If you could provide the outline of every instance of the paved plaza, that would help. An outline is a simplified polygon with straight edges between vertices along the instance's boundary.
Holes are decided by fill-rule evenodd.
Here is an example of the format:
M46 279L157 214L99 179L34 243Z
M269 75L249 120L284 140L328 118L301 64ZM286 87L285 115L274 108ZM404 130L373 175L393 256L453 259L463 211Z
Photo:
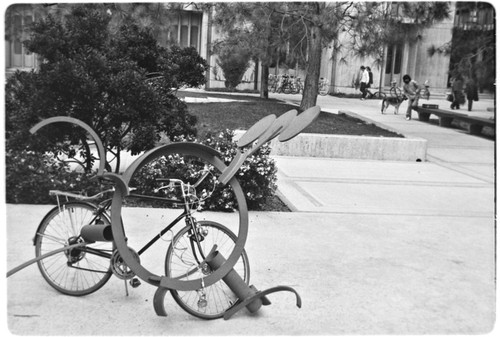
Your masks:
M294 157L275 157L278 167L278 192L294 212L250 212L250 226L246 248L251 264L251 283L261 290L280 285L291 286L300 294L303 304L300 309L295 306L295 297L289 292L269 295L272 303L253 315L243 310L229 320L203 321L188 315L170 299L166 317L156 317L152 302L155 288L145 284L133 290L126 298L123 282L113 277L99 292L80 298L65 296L54 291L43 279L35 264L6 279L7 295L6 329L17 335L316 335L361 334L487 334L494 328L496 316L495 249L495 142L487 138L469 135L463 130L446 128L416 120L406 121L404 117L405 103L399 115L380 113L380 101L319 96L318 105L332 113L345 112L405 135L427 139L427 159L421 162ZM34 257L33 236L36 227L51 205L7 205L7 270ZM471 114L488 118L494 116L492 99L482 96ZM139 223L160 215L157 210L135 209L134 215ZM292 103L300 103L300 95L270 95ZM443 96L430 99L429 103L449 107ZM221 214L207 214L215 219Z

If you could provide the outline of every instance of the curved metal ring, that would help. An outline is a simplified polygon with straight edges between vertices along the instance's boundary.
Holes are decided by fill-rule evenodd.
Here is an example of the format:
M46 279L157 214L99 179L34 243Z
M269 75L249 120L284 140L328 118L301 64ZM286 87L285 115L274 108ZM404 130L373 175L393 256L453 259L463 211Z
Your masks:
M189 155L197 156L213 165L221 172L227 167L219 157L219 153L210 147L195 143L174 143L155 148L142 155L132 163L121 177L117 175L107 174L104 176L110 178L118 183L119 188L116 188L113 196L111 208L111 220L113 236L116 246L121 256L125 262L139 278L150 284L180 291L190 291L198 289L202 287L202 279L184 281L154 274L145 268L138 262L134 258L127 245L125 232L121 221L122 198L128 194L128 185L135 172L151 161L159 157L178 152ZM244 194L237 180L233 178L229 181L237 198L242 201L239 205L239 225L238 238L235 244L235 247L225 263L221 267L205 278L203 278L204 286L208 286L213 284L221 279L233 268L243 251L248 232L248 212Z
M263 291L259 291L252 296L243 300L237 305L227 310L224 315L224 320L227 320L233 316L237 312L252 302L259 298L264 299L266 295L276 292L283 291L288 291L294 293L296 296L296 306L300 309L302 305L302 301L300 296L297 291L292 288L288 286L277 286ZM267 305L270 304L266 298Z
M43 120L34 126L29 130L31 134L33 134L43 127L49 124L63 122L71 123L80 126L90 134L94 140L96 144L99 156L99 166L97 174L99 176L103 174L105 166L105 161L106 157L105 154L105 150L101 140L95 131L87 124L75 118L63 116L58 116Z

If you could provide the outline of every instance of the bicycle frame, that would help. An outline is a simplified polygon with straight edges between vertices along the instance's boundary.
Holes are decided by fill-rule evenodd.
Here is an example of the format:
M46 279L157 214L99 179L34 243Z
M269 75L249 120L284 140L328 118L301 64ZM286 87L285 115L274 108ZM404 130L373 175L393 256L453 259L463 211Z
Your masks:
M157 241L166 233L172 229L176 224L184 218L186 218L186 225L191 227L194 232L195 228L195 224L191 220L192 218L191 211L187 202L184 199L184 209L182 213L168 225L162 230L140 249L137 253L139 256L143 253ZM175 203L182 203L182 200L174 199L168 199L159 197L142 195L134 194L130 194L129 197L159 201ZM199 241L198 236L195 236L200 250L201 252L201 248L199 245Z

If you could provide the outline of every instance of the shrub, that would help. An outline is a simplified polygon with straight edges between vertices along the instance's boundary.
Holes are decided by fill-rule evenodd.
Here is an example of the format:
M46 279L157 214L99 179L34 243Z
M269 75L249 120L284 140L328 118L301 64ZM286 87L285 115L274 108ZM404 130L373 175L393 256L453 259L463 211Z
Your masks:
M49 190L55 189L93 194L98 193L98 186L96 182L90 180L94 173L82 173L71 171L67 164L61 162L51 154L47 153L42 155L36 152L23 150L18 151L10 150L6 152L6 202L11 203L22 203L37 204L54 203L54 198L49 195ZM269 144L265 144L246 160L237 173L236 177L245 193L248 209L253 210L259 210L276 191L276 166L274 160L269 156L271 148ZM142 193L152 196L157 185L156 179L161 177L174 176L190 183L196 182L201 175L201 167L192 164L187 166L178 158L161 158L145 166L130 184ZM198 187L197 191L206 194L211 192L211 196L201 203L201 209L217 211L232 211L238 206L231 188L220 184L215 177L207 178L203 184ZM206 139L202 143L217 150L225 164L229 165L238 151L236 144L233 140L234 132L227 130L219 133L208 133Z
M269 156L271 148L267 143L248 158L237 172L236 177L245 193L248 209L253 210L259 210L276 191L276 170L275 162ZM200 169L204 168L193 164L186 165L183 160L177 157L161 157L142 168L140 172L136 174L131 184L141 192L149 195L154 194L154 190L157 186L156 179L161 177L165 178L173 175L183 181L192 183L196 182L201 175ZM219 211L233 211L237 206L237 202L230 186L223 186L213 177L208 179L197 188L197 195L210 193L210 197L200 204L200 209ZM233 140L234 132L227 130L219 133L208 133L202 144L212 147L220 153L225 164L229 165L238 151L236 144Z
M267 142L245 161L236 174L236 177L240 184L245 195L249 210L257 210L261 208L270 197L274 196L277 187L276 184L277 179L276 176L277 169L274 161L270 156L271 148ZM233 131L227 129L219 133L208 133L206 138L202 143L215 149L220 153L225 164L229 165L238 151L236 143L233 139L234 135ZM226 201L234 205L234 196L226 196L223 190L216 190L212 199L216 199L214 209L220 209Z
M49 196L49 190L59 190L80 192L81 191L86 191L91 194L97 193L97 185L89 180L94 174L81 173L69 170L68 165L61 162L52 155L47 153L43 155L32 151L20 150L22 151L6 151L6 203L13 203L42 204L54 203L54 197Z
M221 68L224 75L226 89L234 90L238 84L240 84L244 75L250 64L249 62L251 57L250 51L246 48L230 41L224 41L224 42L217 44L214 49L218 56L217 65Z

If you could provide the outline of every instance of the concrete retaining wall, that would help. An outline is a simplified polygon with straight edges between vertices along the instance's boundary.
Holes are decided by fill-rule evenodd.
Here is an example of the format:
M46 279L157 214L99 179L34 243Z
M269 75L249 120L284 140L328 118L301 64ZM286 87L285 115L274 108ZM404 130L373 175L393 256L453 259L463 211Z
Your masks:
M375 137L361 136L335 135L313 134L299 134L294 138L286 142L279 142L277 138L271 140L272 155L283 156L320 157L334 158L355 159L383 160L406 161L426 161L427 140L420 138L412 138ZM121 159L120 172L123 172L136 159L142 154L132 156L129 152L124 151L121 155ZM234 132L236 141L246 132L238 130Z
M318 157L354 159L386 160L405 161L426 161L427 140L420 138L371 137L367 136L333 135L315 134L300 134L288 142L279 142L276 138L271 141L272 155L287 156ZM235 135L238 139L244 132L239 130Z

